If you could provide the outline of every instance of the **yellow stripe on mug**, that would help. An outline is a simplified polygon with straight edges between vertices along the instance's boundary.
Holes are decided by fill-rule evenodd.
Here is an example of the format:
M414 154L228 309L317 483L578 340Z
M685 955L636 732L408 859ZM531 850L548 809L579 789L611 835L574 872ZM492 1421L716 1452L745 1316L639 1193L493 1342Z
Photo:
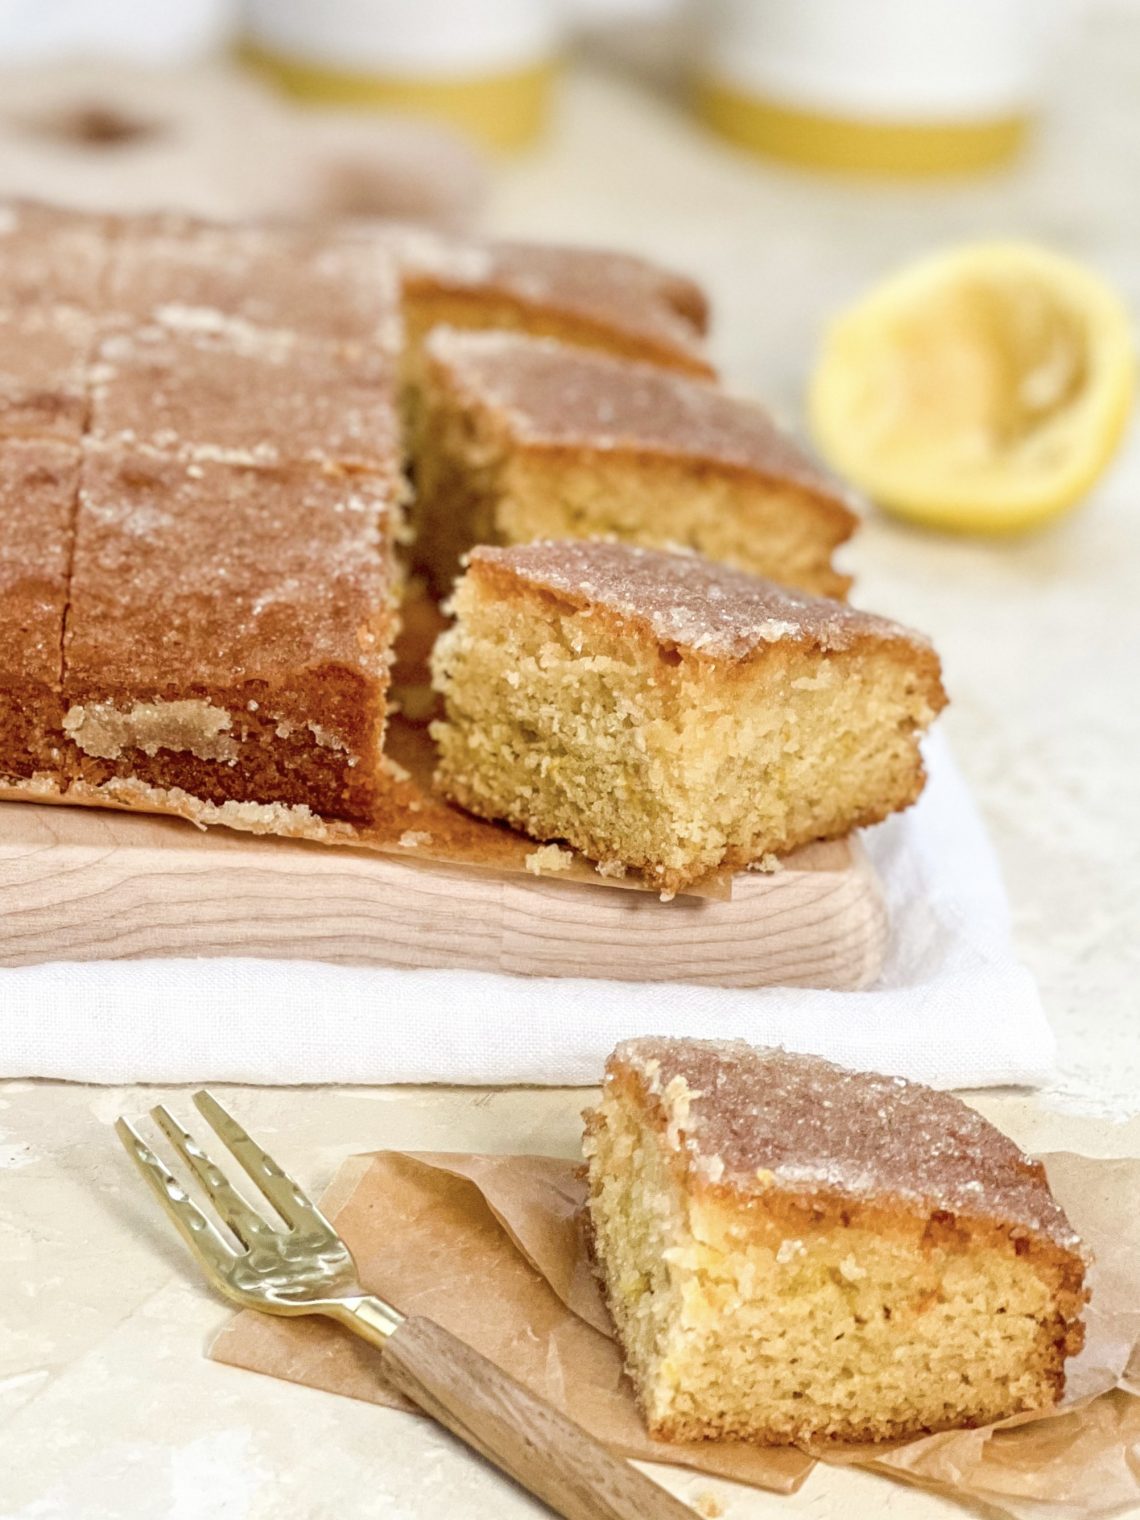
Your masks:
M521 147L534 139L543 126L552 91L561 39L561 7L548 0L339 0L247 0L247 59L297 97L319 103L416 113L447 122L483 143L499 148Z
M1040 103L1049 66L1056 56L1073 0L853 0L704 0L705 29L695 76L694 103L697 113L717 131L740 145L816 168L886 174L935 174L984 168L1010 158L1024 141Z

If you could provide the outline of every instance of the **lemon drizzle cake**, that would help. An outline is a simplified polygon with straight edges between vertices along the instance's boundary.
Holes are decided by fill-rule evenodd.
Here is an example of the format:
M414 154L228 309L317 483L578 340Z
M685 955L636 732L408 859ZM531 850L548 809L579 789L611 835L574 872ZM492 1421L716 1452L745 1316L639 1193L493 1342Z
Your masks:
M918 737L945 702L937 657L921 636L847 605L799 594L699 558L607 542L580 541L475 549L453 600L456 623L436 644L433 672L447 711L433 729L441 753L437 781L447 796L481 816L505 820L540 840L563 839L611 872L634 868L669 892L723 867L738 868L815 839L839 836L913 802L924 781Z
M515 333L463 332L439 327L430 334L424 351L421 409L415 459L417 559L445 586L456 573L460 556L475 543L513 543L606 535L655 547L689 547L713 559L822 595L842 595L850 582L832 567L832 551L853 532L858 522L839 484L808 459L757 404L673 371Z
M815 1058L728 1042L644 1038L620 1045L609 1061L600 1104L587 1116L588 1208L595 1260L650 1433L666 1440L727 1439L765 1443L887 1440L1051 1407L1063 1391L1065 1361L1082 1346L1085 1262L1078 1239L1050 1192L1043 1168L959 1099L901 1079L852 1073Z

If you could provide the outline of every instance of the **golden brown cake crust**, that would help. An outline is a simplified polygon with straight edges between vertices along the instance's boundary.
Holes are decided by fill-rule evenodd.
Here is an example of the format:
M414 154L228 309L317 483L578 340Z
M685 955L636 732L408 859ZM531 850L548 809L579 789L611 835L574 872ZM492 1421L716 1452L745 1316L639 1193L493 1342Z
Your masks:
M0 441L14 437L54 438L77 444L83 435L88 416L87 368L96 334L95 320L77 307L54 305L33 305L0 312Z
M840 483L808 458L757 403L660 368L517 333L461 331L439 327L431 334L426 347L428 359L438 365L462 400L494 409L515 442L531 447L632 455L659 454L796 486L830 509L849 535L859 522Z
M196 464L130 453L91 450L84 459L67 650L68 678L76 684L156 685L191 672L204 684L224 681L237 671L249 678L267 678L338 662L378 674L384 664L384 652L366 631L378 608L388 607L390 582L382 553L391 503L389 482L371 475L344 479L286 470L247 470L220 464Z
M549 595L575 608L597 608L668 649L716 661L742 662L776 644L804 645L831 652L847 651L868 640L896 645L931 674L934 710L945 704L935 655L925 637L884 618L836 602L799 593L693 555L667 552L612 542L581 540L474 549L470 557L471 573L508 596L514 588Z
M901 1078L849 1071L820 1058L745 1043L648 1037L619 1044L606 1068L609 1074L632 1073L657 1111L659 1128L679 1137L678 1154L694 1185L707 1184L745 1198L766 1196L772 1189L887 1208L898 1204L1009 1228L1078 1255L1081 1242L1049 1189L1043 1166L957 1097Z
M327 236L292 228L255 225L217 226L175 213L117 219L104 305L107 312L130 323L161 321L172 313L220 313L259 329L279 329L313 339L365 344L393 355L400 342L398 281L395 262L379 240L345 235Z
M3 308L15 312L32 306L69 305L87 311L97 311L104 298L109 264L111 219L105 216L77 213L34 202L10 202L0 205L0 286Z
M280 329L262 329L196 308L167 307L159 320L107 337L100 344L93 375L90 435L96 442L140 447L193 459L276 466L291 463L396 473L399 451L394 404L394 364L382 350L314 341Z

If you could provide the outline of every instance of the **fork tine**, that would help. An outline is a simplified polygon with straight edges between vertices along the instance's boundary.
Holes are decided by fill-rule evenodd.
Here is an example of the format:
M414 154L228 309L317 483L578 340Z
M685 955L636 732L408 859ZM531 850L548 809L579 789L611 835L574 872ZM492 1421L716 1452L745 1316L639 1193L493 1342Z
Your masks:
M187 1195L176 1179L125 1118L120 1118L115 1125L116 1132L139 1171L209 1276L224 1288L226 1274L236 1258L204 1215Z
M194 1093L193 1102L263 1194L287 1223L294 1228L321 1228L331 1239L340 1240L332 1226L300 1188L265 1151L258 1146L237 1122L207 1090Z
M151 1109L151 1116L194 1175L217 1209L224 1223L233 1233L243 1246L250 1247L258 1236L275 1233L273 1228L241 1195L193 1137L181 1127L167 1108L161 1104Z

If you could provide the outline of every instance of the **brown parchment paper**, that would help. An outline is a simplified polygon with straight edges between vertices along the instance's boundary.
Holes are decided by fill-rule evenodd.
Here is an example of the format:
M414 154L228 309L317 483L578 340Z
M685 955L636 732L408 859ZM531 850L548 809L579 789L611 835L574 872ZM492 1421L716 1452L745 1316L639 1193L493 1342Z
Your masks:
M763 1449L740 1444L673 1445L650 1441L640 1420L587 1258L578 1220L584 1193L575 1162L555 1158L384 1152L350 1159L338 1172L322 1203L355 1254L362 1284L405 1311L435 1318L625 1456L675 1464L783 1493L795 1492L814 1465L813 1454L794 1448ZM820 1460L860 1466L1025 1520L1108 1516L1140 1501L1140 1160L1092 1160L1069 1152L1042 1156L1057 1197L1095 1256L1086 1348L1070 1366L1063 1407L1043 1417L1019 1417L988 1429L949 1432L890 1447L828 1448ZM328 1321L275 1319L245 1311L224 1327L209 1351L215 1360L391 1407L411 1408L384 1380L380 1355Z

